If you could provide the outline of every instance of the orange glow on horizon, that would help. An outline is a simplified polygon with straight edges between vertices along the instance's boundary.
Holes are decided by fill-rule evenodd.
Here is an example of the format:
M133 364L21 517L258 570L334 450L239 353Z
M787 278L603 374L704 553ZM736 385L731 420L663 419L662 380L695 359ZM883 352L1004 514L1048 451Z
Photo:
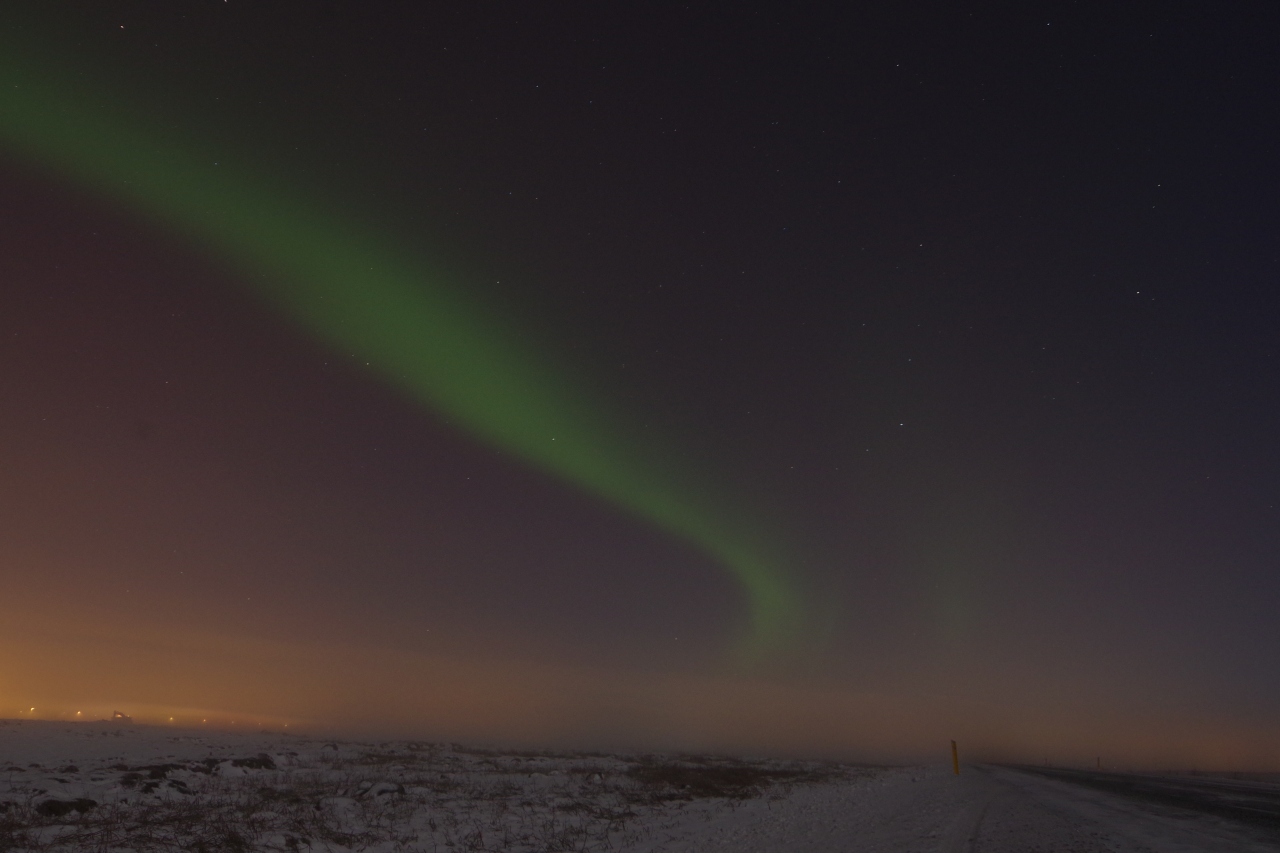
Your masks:
M302 646L247 639L165 635L165 642L115 635L72 646L50 643L0 644L0 660L9 686L42 700L24 714L52 720L107 720L116 709L140 724L305 732L578 747L684 749L842 757L871 760L911 760L935 753L938 732L953 732L975 759L1044 760L1065 765L1107 754L1115 764L1216 767L1268 770L1280 766L1280 737L1268 726L1101 713L1084 703L1051 711L1014 701L983 703L898 692L853 691L759 677L643 674L512 661L450 659L353 646ZM386 697L371 706L368 696Z
M1074 703L1045 708L1030 689L1024 697L986 690L984 702L969 700L957 686L940 696L910 690L849 690L789 679L718 674L660 674L489 658L432 656L368 645L282 642L241 632L231 635L203 633L191 626L126 622L106 614L36 606L15 596L0 604L0 668L8 695L27 695L38 703L0 709L0 715L68 721L106 719L117 709L140 724L323 733L577 747L710 750L894 761L934 755L940 731L965 742L973 759L1088 761L1102 753L1118 764L1270 770L1280 768L1280 734L1264 721L1181 718L1148 708L1110 708L1083 690ZM59 615L38 621L36 613Z

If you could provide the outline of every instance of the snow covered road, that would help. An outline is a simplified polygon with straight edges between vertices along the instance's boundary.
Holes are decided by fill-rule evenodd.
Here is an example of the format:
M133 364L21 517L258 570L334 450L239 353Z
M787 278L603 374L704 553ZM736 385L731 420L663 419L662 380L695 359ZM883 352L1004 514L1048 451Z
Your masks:
M893 771L867 782L798 788L782 799L749 801L730 813L669 828L664 836L643 847L646 853L687 853L711 850L731 850L737 853L864 853L1126 853L1252 853L1256 851L1280 851L1280 835L1275 828L1120 795L1071 782L1007 768L968 768L957 778L944 768Z
M542 853L565 850L653 853L1084 853L1280 853L1280 785L1258 780L1147 776L1027 768L965 767L958 778L946 767L882 767L707 756L620 755L510 751L416 742L342 742L292 735L195 731L152 726L0 720L0 851L160 853L195 850L345 853L472 850L493 853Z

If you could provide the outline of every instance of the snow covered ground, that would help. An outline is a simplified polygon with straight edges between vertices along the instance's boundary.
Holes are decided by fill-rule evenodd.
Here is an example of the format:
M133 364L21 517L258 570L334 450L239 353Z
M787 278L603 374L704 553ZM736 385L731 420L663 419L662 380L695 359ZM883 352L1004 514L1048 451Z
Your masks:
M342 743L284 734L200 732L122 724L0 721L0 850L72 851L576 851L822 853L877 851L900 853L1133 853L1280 852L1280 828L1266 819L1240 821L1070 781L1006 768L968 768L957 778L945 767L874 768L826 763L696 757L526 753L413 742Z
M528 851L655 850L689 826L709 826L752 800L779 802L799 785L862 785L884 771L817 762L746 761L718 758L535 753L468 749L460 746L409 742L355 743L276 734L200 732L128 724L0 721L0 850L391 851Z

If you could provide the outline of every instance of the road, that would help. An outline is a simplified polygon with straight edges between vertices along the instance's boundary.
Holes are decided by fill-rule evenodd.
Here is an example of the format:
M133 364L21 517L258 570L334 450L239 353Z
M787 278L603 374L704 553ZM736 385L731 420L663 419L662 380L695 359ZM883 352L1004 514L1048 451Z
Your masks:
M897 770L853 785L823 785L797 789L782 799L753 801L721 815L674 823L636 849L661 853L731 850L735 853L1043 853L1280 853L1280 785L1223 780L1152 777L1029 768L966 767L958 778L939 768Z

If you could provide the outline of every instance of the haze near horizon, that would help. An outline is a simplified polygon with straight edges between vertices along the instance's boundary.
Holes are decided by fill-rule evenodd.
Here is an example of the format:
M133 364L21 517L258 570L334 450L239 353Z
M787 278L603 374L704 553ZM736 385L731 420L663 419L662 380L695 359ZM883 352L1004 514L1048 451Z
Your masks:
M976 760L1280 770L1277 452L1276 270L1275 59L1260 37L1280 24L1272 7L1093 10L1071 5L972 14L945 6L814 11L760 3L726 10L476 6L340 7L57 2L15 5L0 14L0 582L0 717L59 719L118 710L155 723L272 725L345 734L588 748L659 749L941 762L953 738Z

